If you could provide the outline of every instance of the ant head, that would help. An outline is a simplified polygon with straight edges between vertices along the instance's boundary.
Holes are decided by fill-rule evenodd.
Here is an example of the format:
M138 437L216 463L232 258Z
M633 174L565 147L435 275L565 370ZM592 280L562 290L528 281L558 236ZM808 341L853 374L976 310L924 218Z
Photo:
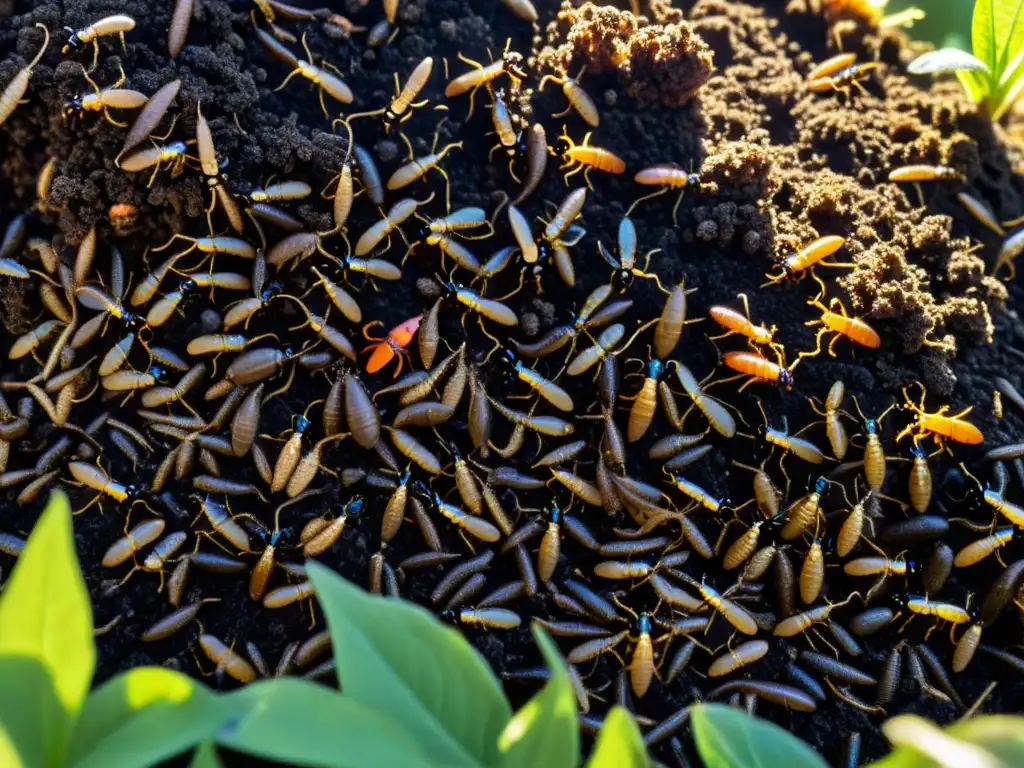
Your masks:
M524 58L522 54L514 51L506 51L503 55L502 59L504 71L509 74L521 80L527 79L527 74L523 68Z
M345 504L344 509L345 514L350 515L358 515L363 512L365 505L365 501L361 495L354 496Z
M308 418L303 415L300 415L296 417L295 431L300 434L302 434L308 429L311 424L311 422Z

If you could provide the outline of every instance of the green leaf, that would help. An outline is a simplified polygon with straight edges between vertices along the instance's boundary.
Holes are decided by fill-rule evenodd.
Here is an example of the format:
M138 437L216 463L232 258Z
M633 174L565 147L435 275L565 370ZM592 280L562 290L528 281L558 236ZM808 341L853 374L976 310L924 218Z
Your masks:
M0 765L7 766L10 768L22 768L27 765L21 758L18 750L9 735L3 723L0 723Z
M968 765L978 768L1010 768L1024 764L1024 718L1019 716L999 715L974 717L941 730L929 721L915 715L901 715L891 719L883 725L883 731L896 748L889 756L873 764L877 768L927 768Z
M981 72L960 70L955 72L955 74L971 101L976 104L980 104L988 95L990 91L990 82L988 76Z
M1024 19L1021 14L1022 0L976 0L972 22L972 46L974 55L987 65L994 83L1001 82L1003 73L1010 62L1024 46Z
M546 765L570 768L579 764L580 750L575 697L564 661L557 647L540 626L535 623L531 628L535 639L552 674L545 686L516 713L499 737L499 746L504 758L502 765L508 768Z
M218 728L230 718L231 711L224 702L203 685L184 674L160 667L139 667L117 676L95 691L89 698L72 735L68 763L76 768L112 766L148 766L173 757L212 737Z
M639 729L628 710L615 705L609 712L598 735L593 753L587 763L587 768L648 768L651 763Z
M698 752L706 768L745 768L762 765L777 765L789 768L827 768L826 762L806 744L785 730L769 722L753 717L738 709L720 704L695 704L691 709L691 724Z
M953 48L943 48L922 54L908 65L907 71L912 74L935 74L951 72L960 70L971 71L978 71L988 74L989 70L987 65L969 53Z
M389 712L407 729L414 734L436 763L451 765L494 765L497 761L497 737L512 715L501 688L484 660L455 629L442 625L431 613L411 603L367 594L321 564L309 560L307 567L330 630L338 676L345 695L377 711Z
M66 496L60 492L54 492L21 553L0 600L0 659L8 662L20 659L38 664L38 668L22 667L20 682L30 681L29 686L4 684L0 693L0 721L6 725L9 737L29 764L37 764L38 755L45 755L45 764L56 765L62 761L71 729L88 692L95 665L95 648L92 632L91 606L74 548L71 513Z
M198 746L193 755L189 768L222 768L222 764L220 760L214 743L210 741L205 741Z
M236 719L221 729L215 738L219 745L247 754L291 765L349 768L356 766L400 766L412 768L437 764L420 745L398 713L390 710L377 711L333 689L306 681L292 678L276 678L256 682L226 696Z

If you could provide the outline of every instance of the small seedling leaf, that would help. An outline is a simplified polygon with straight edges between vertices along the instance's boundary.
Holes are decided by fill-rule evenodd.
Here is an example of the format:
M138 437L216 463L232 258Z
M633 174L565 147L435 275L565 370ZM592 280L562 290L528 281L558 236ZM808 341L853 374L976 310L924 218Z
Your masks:
M414 734L435 763L449 765L494 765L497 761L497 739L512 714L506 698L486 662L457 630L443 625L425 609L408 602L367 594L324 566L310 560L307 567L330 630L339 681L345 695L374 710L390 712L397 722Z
M336 690L303 680L283 677L258 681L226 696L234 719L219 730L215 738L218 745L246 754L288 765L348 768L352 766L401 766L411 768L434 766L397 711L377 711Z
M54 492L20 555L0 599L0 664L5 673L10 672L0 691L0 721L27 764L58 764L63 760L70 732L90 688L95 662L91 606L74 547L71 511L65 494Z
M571 768L579 764L580 754L576 702L564 660L553 642L539 625L534 624L531 628L536 641L552 674L547 683L517 712L501 734L499 744L505 768L526 768L539 765L561 766Z
M647 768L652 765L641 734L629 711L619 706L614 706L609 712L598 735L593 753L587 763L587 768Z
M873 764L873 768L946 768L950 766L971 765L977 768L1008 768L1024 764L1024 717L1008 715L978 716L942 729L917 715L901 715L888 720L883 726L883 731L896 748L890 755Z
M923 54L910 63L907 68L908 72L912 74L935 74L962 71L982 72L989 75L990 69L985 63L969 53L953 48L943 48Z
M115 677L92 693L72 734L69 752L69 764L75 768L101 768L115 764L122 767L152 765L171 758L212 737L231 714L225 702L204 686L183 673L159 667L138 667Z
M785 730L769 722L753 717L738 709L720 704L696 704L691 709L691 723L698 752L706 768L744 768L761 765L777 765L789 768L826 768L826 763L806 744Z
M1001 82L1003 73L1024 45L1024 21L1021 0L976 0L972 22L972 48L975 56L987 65L993 82Z

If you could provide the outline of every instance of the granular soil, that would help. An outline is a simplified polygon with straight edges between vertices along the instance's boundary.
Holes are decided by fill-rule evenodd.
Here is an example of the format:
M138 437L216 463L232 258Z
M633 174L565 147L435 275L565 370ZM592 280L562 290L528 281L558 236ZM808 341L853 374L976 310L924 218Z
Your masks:
M524 120L543 121L551 144L564 124L577 142L588 129L576 115L549 118L566 107L558 87L532 93L543 73L578 74L602 113L591 141L616 152L629 168L620 178L595 172L582 223L588 235L574 250L578 285L566 290L549 270L540 296L531 282L507 303L520 315L526 341L564 321L609 274L594 244L612 245L622 214L643 191L630 177L647 164L672 162L701 174L701 188L687 192L672 226L673 191L632 211L642 250L660 249L650 263L665 285L686 279L691 319L745 292L756 319L775 325L790 356L814 346L814 280L760 288L775 259L824 234L847 238L838 258L858 264L854 270L818 270L851 313L868 319L884 340L877 352L838 344L838 355L800 363L791 393L756 385L740 397L729 384L716 393L741 408L752 432L759 419L754 392L778 426L784 415L794 430L816 419L807 402L840 377L867 414L879 414L915 379L927 385L929 408L970 406L989 447L1020 440L1023 415L1006 402L1002 420L992 414L993 376L1023 385L1017 369L1024 327L1014 308L1021 288L989 277L1001 240L964 212L954 194L963 188L989 203L1002 221L1024 210L1020 147L1005 129L976 114L953 81L933 83L903 74L910 54L899 33L880 34L861 24L843 36L844 47L881 63L860 94L809 93L804 74L836 50L816 1L652 3L642 22L621 9L537 2L541 23L533 30L499 3L459 0L402 0L397 35L383 47L367 48L364 35L321 22L281 22L340 70L357 97L351 112L384 106L393 93L393 71L403 80L423 56L446 59L451 77L466 70L456 53L483 61L506 45L527 56L531 76L516 100ZM177 232L205 236L206 185L194 167L178 176L123 173L113 165L125 133L93 113L65 120L62 106L87 88L76 58L60 57L58 31L122 11L138 19L125 53L105 39L94 79L105 87L124 69L131 87L147 94L180 77L175 138L194 136L196 102L201 101L232 188L241 195L272 178L303 178L319 191L346 159L347 140L333 133L310 84L298 77L276 92L288 69L258 46L246 2L199 2L183 53L169 61L164 40L172 3L153 0L44 3L0 2L0 84L6 84L39 49L41 21L55 36L32 77L27 101L0 128L4 221L33 206L36 175L50 156L59 158L48 206L30 221L30 234L61 237L67 259L92 224L105 242L96 261L102 272L114 242L139 280L146 250ZM141 573L109 595L99 560L124 527L123 515L109 506L76 517L76 542L99 624L124 617L99 643L98 682L132 665L161 664L196 672L193 629L153 645L139 642L139 633L169 609L152 576ZM466 97L445 100L439 67L421 95L448 112L419 111L403 128L417 156L428 153L439 120L439 142L463 141L445 160L454 206L494 206L517 189L500 157L483 162L494 141L484 92L468 121ZM308 612L296 607L270 612L248 598L245 578L192 574L189 595L222 598L231 609L203 608L205 630L238 643L254 642L273 664L287 642L308 637ZM835 762L841 735L862 732L866 757L885 752L879 717L830 699L808 716L763 703L757 713L782 724ZM389 328L429 305L416 283L438 271L436 252L421 246L409 259L403 280L358 293L364 316ZM756 464L767 455L760 441L711 439L715 451L685 475L715 494L750 498L750 473L730 469L730 459ZM320 560L365 586L369 558L379 548L379 515L387 498L366 491L369 509ZM980 450L956 447L954 456L933 459L938 512L988 519L955 465L960 460L987 479ZM499 675L539 663L525 622L516 632L466 632ZM995 678L1001 681L982 711L1014 711L1023 687L993 661L979 657L955 682L968 704ZM321 377L300 370L293 385L265 410L260 430L277 435L328 388ZM668 687L657 682L633 710L657 722L713 687L693 670ZM40 309L34 293L0 277L0 317L9 336L29 328ZM963 173L967 182L924 184L922 206L913 187L886 182L889 169L908 163L947 164ZM404 144L372 118L354 122L357 142L371 149L387 174L406 161ZM718 359L707 320L687 328L676 355L701 377ZM981 596L1000 568L992 559L966 571L955 570L940 597L963 606L969 592ZM160 339L181 351L216 304L199 298L168 324ZM922 696L908 679L887 712L919 712L945 723L959 715L953 707ZM892 628L865 640L861 666L875 671L898 640L919 641L928 622L919 620L902 637ZM551 159L544 182L522 209L530 217L547 215L568 191ZM652 281L638 279L629 290L628 328L655 315L663 300ZM0 531L28 532L40 504L15 505L16 488L0 497ZM54 432L37 413L30 434L14 450L10 469L31 466ZM629 475L657 483L661 475L644 461L649 445L669 429L659 417L649 435L630 449ZM750 675L783 682L790 651L801 642L777 643ZM555 582L592 568L597 556L566 539ZM147 456L137 474L108 441L105 453L114 478L150 478L163 451ZM373 466L372 456L345 442L324 452L328 467ZM160 507L172 527L187 530L194 511L187 484L169 486L182 508ZM326 492L299 512L306 517L337 509L351 494L326 477ZM411 573L402 595L425 604L444 569ZM314 196L289 209L312 228L329 229L329 207ZM350 0L340 12L368 29L382 18L380 4ZM409 523L386 551L393 565L423 546ZM562 378L581 415L595 399L591 381ZM587 679L593 691L612 685L619 662L604 656ZM1005 615L984 641L1008 646L1021 631L1015 616ZM692 558L685 570L722 588L732 582L718 567ZM863 584L829 568L827 595L836 601ZM525 617L554 615L543 591L512 606ZM510 557L500 557L487 575L488 589L519 577ZM380 217L372 205L359 200L347 229L357 235ZM116 231L107 213L117 203L137 208L134 226ZM893 464L885 491L905 497L906 466ZM895 412L883 423L888 451L907 455L890 440L907 416ZM613 524L597 509L581 513L603 541ZM23 381L38 369L4 360L2 379ZM793 499L814 476L790 459ZM251 462L223 462L229 477L256 480ZM270 522L269 507L243 497L233 506ZM635 611L655 608L647 588L626 598ZM577 421L577 433L596 446L600 422ZM255 319L251 332L281 331L281 316ZM954 526L945 539L955 550L976 536ZM447 315L442 335L457 342L462 333L454 312ZM481 255L513 240L501 223L495 241L479 245ZM444 189L436 178L411 191L419 200ZM551 493L521 494L523 507L544 507ZM930 642L947 661L952 649L940 630ZM508 274L487 290L497 297L516 286ZM502 392L502 377L492 364L483 370L494 391ZM508 692L518 705L533 689L510 682ZM482 359L487 341L473 333L470 354ZM304 293L306 276L288 275L290 292ZM720 528L705 514L699 525L713 541ZM447 549L465 552L457 536L442 530ZM140 427L131 409L111 403L122 419ZM280 302L292 326L302 321L289 302ZM84 424L93 414L81 404L71 421ZM843 508L841 494L829 491L826 508ZM383 374L365 379L373 389L390 383ZM623 358L649 355L640 341ZM919 544L908 555L919 560L929 549ZM494 443L503 445L508 431L498 426ZM207 418L214 407L193 400ZM76 503L90 496L72 487ZM824 446L820 426L809 433ZM890 504L885 516L903 518Z

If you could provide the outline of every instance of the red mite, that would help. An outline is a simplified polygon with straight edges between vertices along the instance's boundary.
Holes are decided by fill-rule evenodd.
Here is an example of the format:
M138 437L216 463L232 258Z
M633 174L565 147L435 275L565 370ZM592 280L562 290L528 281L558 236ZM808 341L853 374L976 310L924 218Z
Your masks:
M412 368L411 354L405 349L416 335L422 318L422 314L411 318L394 327L386 337L374 337L369 334L369 330L378 325L382 325L381 321L376 320L367 324L363 327L363 336L369 341L373 342L364 349L363 353L373 351L366 365L366 372L372 374L383 369L398 354L398 363L393 378L397 378L403 367L404 357Z

